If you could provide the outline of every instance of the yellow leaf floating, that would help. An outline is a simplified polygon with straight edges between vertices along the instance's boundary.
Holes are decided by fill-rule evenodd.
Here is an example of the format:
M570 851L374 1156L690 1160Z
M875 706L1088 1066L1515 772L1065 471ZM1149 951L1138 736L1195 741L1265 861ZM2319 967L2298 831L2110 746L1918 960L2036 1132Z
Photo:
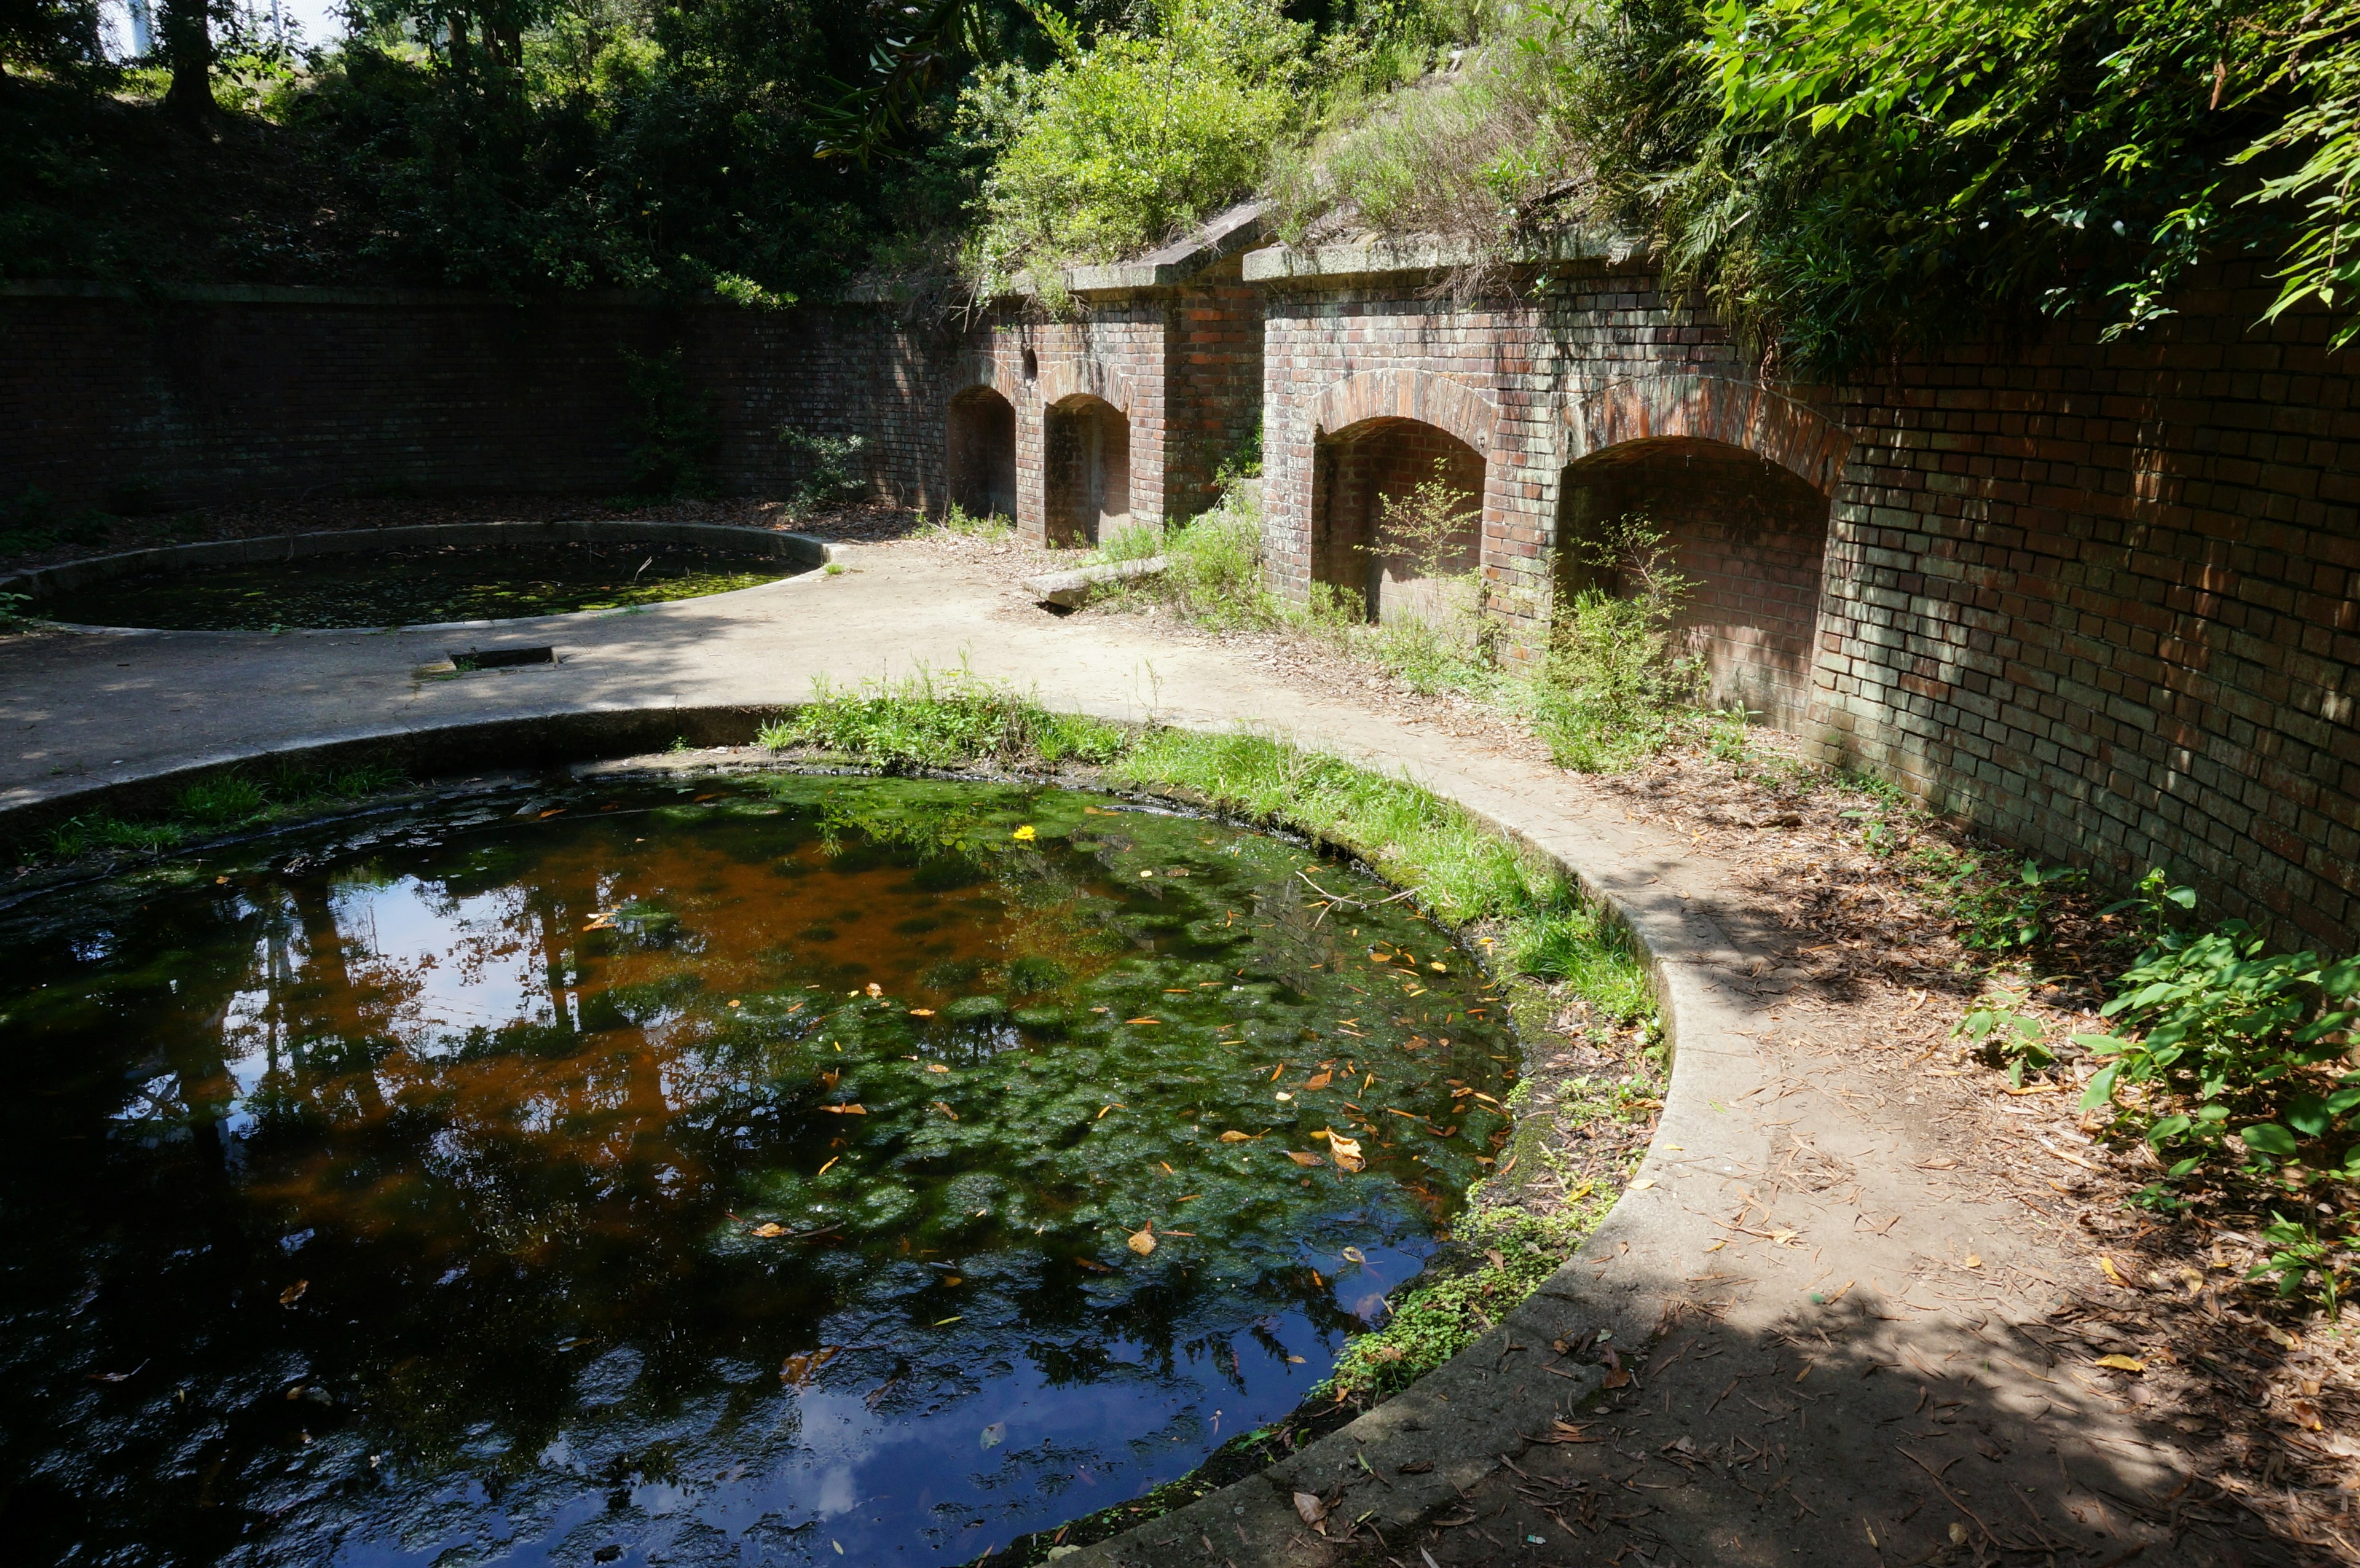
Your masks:
M1128 1236L1126 1245L1137 1255L1146 1257L1155 1250L1157 1243L1151 1227L1147 1227Z
M1037 836L1035 829L1032 825L1027 824L1017 827L1013 832L1012 838L1019 842L1034 842Z
M2131 1373L2143 1373L2146 1368L2145 1362L2128 1356L2116 1354L2097 1358L2093 1365Z
M1226 1143L1233 1143L1251 1140L1251 1136L1237 1130L1226 1130L1220 1135L1219 1141Z
M1337 1166L1348 1172L1356 1172L1363 1169L1365 1162L1362 1156L1360 1144L1356 1140L1331 1134L1328 1139L1331 1154Z
M1141 1017L1124 1020L1127 1025L1160 1025L1163 1020L1151 1017Z
M857 1103L846 1105L831 1105L821 1106L823 1110L832 1114L866 1116L866 1107Z
M1326 1163L1319 1156L1305 1152L1287 1151L1288 1157L1299 1165L1306 1167L1318 1167Z
M785 1227L775 1222L767 1222L754 1228L749 1234L759 1238L773 1238L787 1234Z

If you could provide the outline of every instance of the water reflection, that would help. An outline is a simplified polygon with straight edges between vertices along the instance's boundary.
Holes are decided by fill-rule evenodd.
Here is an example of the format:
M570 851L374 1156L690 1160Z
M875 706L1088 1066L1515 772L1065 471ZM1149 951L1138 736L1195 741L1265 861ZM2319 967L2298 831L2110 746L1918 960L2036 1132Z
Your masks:
M24 1076L0 1149L0 1443L16 1476L0 1524L44 1562L965 1562L989 1545L1133 1496L1293 1407L1419 1260L1500 1130L1512 1052L1488 998L1434 931L1398 906L1332 920L1294 876L1307 857L1286 842L1060 792L847 779L773 779L682 794L651 789L450 810L18 911L5 931L0 1018Z

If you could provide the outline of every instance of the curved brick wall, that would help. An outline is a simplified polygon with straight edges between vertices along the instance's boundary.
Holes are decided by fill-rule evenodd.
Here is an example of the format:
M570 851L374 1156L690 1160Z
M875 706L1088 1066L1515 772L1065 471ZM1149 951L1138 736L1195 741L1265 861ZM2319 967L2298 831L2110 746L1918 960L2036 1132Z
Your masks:
M1830 502L1819 591L1807 595L1811 533L1795 505L1747 527L1746 463L1732 465L1722 506L1710 492L1685 499L1688 557L1732 583L1752 572L1765 589L1728 618L1746 635L1721 639L1724 672L1775 698L1772 710L1837 764L1875 770L2045 858L2089 866L2120 885L2157 864L2194 883L2214 908L2257 919L2280 940L2350 951L2360 935L2360 411L2354 396L2360 354L2327 353L2328 321L2315 312L2256 325L2273 291L2249 263L2216 267L2162 327L2139 340L2103 344L2093 324L2065 323L2024 344L1970 346L1838 389L1763 386L1710 321L1666 307L1644 264L1572 262L1522 296L1460 306L1426 296L1424 276L1298 266L1266 270L1264 425L1270 573L1282 590L1305 591L1322 545L1310 505L1320 432L1358 387L1421 384L1425 402L1491 408L1482 561L1496 603L1529 648L1546 633L1567 471L1655 442L1718 443L1774 465Z

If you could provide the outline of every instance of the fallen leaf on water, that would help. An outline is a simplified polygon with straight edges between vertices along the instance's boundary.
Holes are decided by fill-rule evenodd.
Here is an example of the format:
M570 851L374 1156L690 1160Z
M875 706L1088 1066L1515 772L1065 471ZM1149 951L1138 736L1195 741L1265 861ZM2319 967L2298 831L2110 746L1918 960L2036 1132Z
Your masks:
M1349 1262L1364 1265L1367 1261L1365 1255L1359 1247L1348 1246L1341 1250L1340 1256Z
M1146 1257L1155 1250L1157 1243L1150 1226L1129 1236L1126 1244L1133 1252L1142 1257Z
M1005 1438L1006 1421L998 1421L985 1427L980 1435L980 1448L989 1450L999 1445ZM1030 829L1022 831L1029 835Z
M1219 1138L1219 1141L1229 1143L1251 1141L1252 1137L1239 1131L1232 1129L1224 1131Z
M539 813L539 818L544 820L562 813L568 809L562 807L544 810Z
M813 1351L794 1354L785 1357L780 1375L781 1381L795 1387L802 1387L818 1371L839 1354L840 1347L825 1346Z
M1360 1145L1357 1140L1341 1137L1331 1133L1328 1139L1331 1154L1338 1167L1349 1172L1356 1172L1363 1169L1365 1164Z
M759 1238L772 1238L787 1234L785 1227L775 1222L767 1222L753 1228L750 1234Z
M694 803L703 803L719 799L719 792L712 792L694 797Z
M944 1326L963 1321L963 1315L955 1315L936 1321L934 1326Z
M946 1074L951 1071L947 1066L937 1063L928 1063L925 1068L927 1072L939 1074Z
M872 998L881 997L882 993L881 985L878 983L871 982L865 987L867 995Z
M1325 1089L1329 1085L1332 1076L1330 1073L1323 1071L1306 1081L1302 1087L1307 1091L1316 1091Z
M308 1289L309 1279L299 1279L282 1291L279 1298L279 1304L283 1307L290 1307L304 1295Z
M2132 1373L2143 1373L2147 1365L2142 1361L2125 1355L2115 1354L2099 1357L2092 1363L2096 1366Z
M1321 1525L1328 1511L1328 1505L1315 1494L1298 1491L1293 1494L1293 1500L1296 1512L1306 1524L1317 1527Z
M866 1116L865 1106L857 1104L823 1105L822 1109L831 1114Z
M1123 1109L1128 1107L1120 1104L1109 1104L1103 1107L1094 1119L1101 1119L1115 1109Z
M1094 1259L1076 1256L1072 1261L1087 1271L1108 1273L1114 1272L1111 1268Z
M1326 1163L1319 1156L1305 1152L1287 1151L1288 1157L1299 1165L1306 1167L1318 1167Z
M829 1169L842 1158L841 1156L832 1157L815 1172L815 1176L824 1176Z
M1289 1365L1306 1365L1306 1358L1298 1355L1290 1354L1284 1358Z
M1016 842L1034 842L1037 836L1035 828L1031 824L1020 826L1014 830L1011 836Z
M1163 1020L1151 1017L1141 1017L1124 1020L1127 1025L1160 1025Z
M1282 1091L1274 1094L1274 1100L1281 1102L1291 1102L1294 1096L1291 1093Z
M934 1010L930 1008L913 1007L909 1010L910 1016L921 1018L930 1018L935 1016Z
M956 1111L946 1104L940 1101L933 1102L933 1108L940 1112L952 1121L956 1122L959 1118Z
M1440 974L1448 974L1448 966L1443 963L1438 961L1429 962L1427 966L1431 971Z

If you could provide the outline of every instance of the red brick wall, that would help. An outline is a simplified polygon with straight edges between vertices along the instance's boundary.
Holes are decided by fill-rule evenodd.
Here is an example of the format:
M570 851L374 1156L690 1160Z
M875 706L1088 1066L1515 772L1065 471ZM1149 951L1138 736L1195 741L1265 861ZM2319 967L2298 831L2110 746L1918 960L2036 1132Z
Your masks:
M2092 322L2062 323L2030 343L1964 347L1840 389L1765 386L1700 311L1669 310L1642 265L1584 264L1520 296L1462 308L1422 297L1418 277L1275 284L1265 299L1266 550L1273 583L1299 594L1315 574L1317 438L1370 414L1441 408L1486 456L1484 572L1528 648L1546 627L1560 491L1569 466L1642 441L1716 441L1770 460L1830 502L1806 702L1795 712L1793 656L1812 538L1800 508L1767 506L1742 527L1666 483L1654 491L1684 517L1683 555L1701 575L1765 579L1761 594L1717 589L1704 605L1748 637L1709 633L1730 671L1755 681L1831 761L1873 769L2046 858L2092 866L2119 887L2157 864L2281 939L2351 951L2360 933L2360 355L2327 352L2328 319L2313 311L2257 325L2272 290L2251 263L2221 266L2149 334L2106 344Z
M1806 719L1809 707L1829 510L1828 499L1791 473L1745 450L1709 441L1675 439L1628 442L1567 469L1561 484L1557 539L1598 542L1616 519L1637 517L1663 538L1667 567L1688 583L1680 617L1685 648L1704 657L1710 677L1710 699L1716 706L1741 705L1773 724L1791 728ZM1590 575L1579 551L1566 550L1558 582L1570 585Z
M630 413L622 352L648 354L680 346L690 387L706 395L720 429L717 480L737 493L778 492L797 478L799 459L774 437L781 421L825 433L863 435L867 467L886 492L917 505L942 505L948 375L966 345L956 336L901 326L876 310L669 310L592 302L528 308L445 295L221 289L201 298L146 301L104 294L0 293L0 496L38 486L71 504L116 508L306 495L464 492L611 493L628 482Z
M1411 505L1419 487L1440 482L1451 510L1469 513L1469 521L1453 530L1437 564L1447 575L1473 571L1480 561L1480 515L1485 476L1484 460L1466 443L1428 424L1395 418L1369 420L1317 444L1313 497L1315 579L1357 594L1371 618L1391 618L1397 612L1421 613L1432 595L1419 586L1424 570L1387 530L1388 507Z

